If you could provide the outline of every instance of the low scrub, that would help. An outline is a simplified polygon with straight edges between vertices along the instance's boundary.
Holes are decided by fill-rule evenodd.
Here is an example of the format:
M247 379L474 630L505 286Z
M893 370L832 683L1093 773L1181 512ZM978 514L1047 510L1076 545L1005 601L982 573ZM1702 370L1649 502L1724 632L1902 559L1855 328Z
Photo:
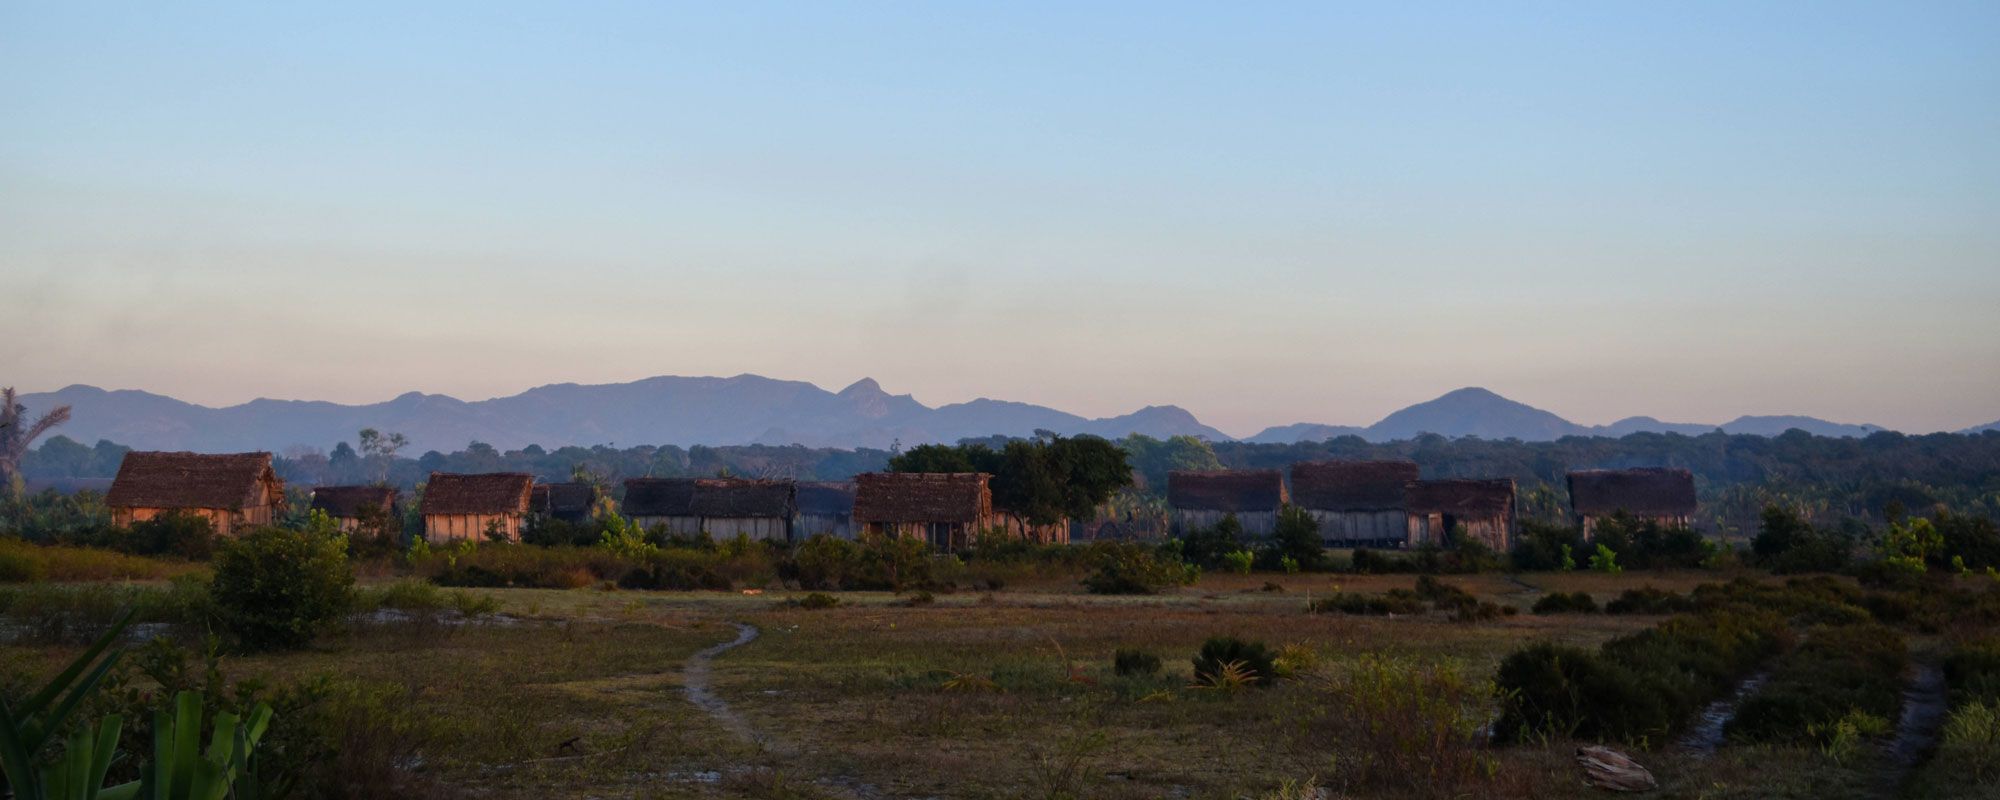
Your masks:
M1411 615L1425 613L1428 609L1426 602L1410 590L1396 589L1383 594L1375 595L1360 593L1337 593L1311 601L1307 609L1314 613L1337 613L1353 615Z
M1784 647L1790 635L1781 618L1770 614L1733 610L1674 617L1654 628L1609 642L1597 651L1545 643L1533 645L1504 658L1496 678L1502 710L1495 736L1517 740L1546 734L1639 742L1660 742L1682 726L1698 708L1732 690L1736 682Z
M1605 605L1605 613L1617 615L1635 614L1640 615L1664 615L1690 612L1696 609L1696 602L1691 598L1649 586L1626 590Z
M1152 594L1193 583L1199 578L1199 570L1162 549L1131 543L1101 543L1093 547L1098 559L1095 570L1081 581L1092 594Z
M42 644L75 644L89 642L104 633L127 608L134 612L134 623L168 625L194 632L206 628L213 620L214 610L205 580L196 575L182 575L163 587L104 584L61 585L40 584L0 587L0 613L15 630L15 641Z
M1531 610L1537 615L1597 613L1600 609L1591 594L1577 590L1576 592L1556 592L1545 595L1537 600Z
M1909 660L1903 636L1885 626L1870 624L1819 628L1809 635L1803 645L1780 660L1763 686L1743 703L1725 731L1733 739L1761 742L1796 742L1819 739L1823 745L1841 721L1857 713L1879 718L1894 719L1899 706Z
M1311 710L1298 731L1295 747L1321 762L1341 765L1330 788L1351 796L1373 796L1384 792L1421 797L1481 796L1500 766L1484 748L1482 730L1489 716L1493 685L1470 679L1458 664L1408 661L1368 653L1350 665L1306 684L1313 698L1302 706Z
M1119 676L1150 676L1159 673L1162 667L1162 661L1158 655L1143 650L1120 648L1114 653L1113 664L1114 673Z
M53 582L79 582L159 579L191 570L192 566L161 561L102 548L34 544L18 539L0 538L0 583L48 581Z
M1942 666L1953 704L1982 703L2000 704L2000 636L1988 636L1959 643L1944 660Z

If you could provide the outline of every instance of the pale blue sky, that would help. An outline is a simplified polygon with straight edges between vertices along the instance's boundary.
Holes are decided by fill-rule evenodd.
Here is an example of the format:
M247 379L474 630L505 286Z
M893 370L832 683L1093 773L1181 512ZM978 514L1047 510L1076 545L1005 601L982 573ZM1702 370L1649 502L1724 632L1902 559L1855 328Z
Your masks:
M1235 435L1294 421L1358 423L1462 385L1481 385L1590 424L1630 414L1716 422L1744 413L1801 413L1921 431L2000 419L2000 2L1969 3L1144 4L506 3L205 4L0 3L0 382L38 391L80 381L223 405L260 396L372 401L413 389L480 398L550 382L752 372L839 387L865 375L933 404L993 395L1101 416L1172 402Z

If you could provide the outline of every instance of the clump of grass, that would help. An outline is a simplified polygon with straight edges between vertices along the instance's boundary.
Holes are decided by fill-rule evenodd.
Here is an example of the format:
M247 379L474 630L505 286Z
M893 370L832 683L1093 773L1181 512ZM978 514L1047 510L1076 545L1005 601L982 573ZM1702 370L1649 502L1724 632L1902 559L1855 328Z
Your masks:
M1353 615L1412 615L1426 612L1426 603L1410 590L1396 589L1380 595L1338 592L1312 601L1307 608L1311 613L1339 613Z
M799 598L789 598L778 605L782 608L793 608L807 610L820 610L833 608L841 605L841 599L828 594L819 592L813 592Z
M1162 667L1162 661L1158 655L1138 649L1121 648L1115 651L1113 660L1114 674L1121 676L1148 676L1158 674Z
M1196 685L1214 688L1229 688L1241 685L1270 686L1278 676L1275 660L1277 655L1260 642L1248 642L1232 637L1214 637L1206 640L1193 660L1193 672Z
M1482 734L1494 685L1470 679L1456 662L1418 662L1367 654L1347 667L1308 684L1313 700L1300 706L1309 710L1297 734L1300 748L1315 753L1331 750L1323 760L1343 766L1334 774L1344 785L1329 786L1338 793L1359 796L1386 793L1421 797L1484 796L1481 788L1492 781L1500 765L1483 748Z

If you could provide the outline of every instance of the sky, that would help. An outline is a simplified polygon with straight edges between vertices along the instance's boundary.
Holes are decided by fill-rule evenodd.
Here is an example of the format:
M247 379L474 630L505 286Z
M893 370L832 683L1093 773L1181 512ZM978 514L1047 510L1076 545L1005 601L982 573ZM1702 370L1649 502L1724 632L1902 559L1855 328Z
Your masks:
M0 382L37 392L77 383L154 391L213 406L264 397L376 402L413 389L478 400L548 383L754 373L839 387L866 376L932 405L994 396L1101 417L1171 402L1236 436L1295 421L1359 425L1460 386L1482 386L1588 425L1637 414L1695 423L1786 412L1928 432L2000 418L2000 3L700 3L486 3L0 3Z

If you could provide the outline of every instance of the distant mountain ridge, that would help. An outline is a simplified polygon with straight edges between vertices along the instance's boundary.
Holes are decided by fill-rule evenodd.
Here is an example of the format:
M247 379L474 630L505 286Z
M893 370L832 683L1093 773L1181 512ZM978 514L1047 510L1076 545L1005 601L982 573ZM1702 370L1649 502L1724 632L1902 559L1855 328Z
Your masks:
M1585 426L1569 421L1553 413L1514 401L1482 388L1467 387L1393 413L1373 425L1362 428L1307 424L1272 427L1244 440L1259 443L1281 443L1322 440L1321 432L1334 436L1353 434L1374 442L1408 439L1425 432L1455 437L1474 436L1490 439L1516 438L1526 441L1545 441L1570 436L1620 437L1636 433L1674 433L1693 436L1720 430L1725 433L1776 436L1794 428L1827 437L1863 437L1885 429L1879 426L1836 423L1805 416L1744 416L1720 425L1664 422L1653 417L1633 416L1603 426Z
M141 449L182 449L210 452L282 449L296 444L327 448L366 427L405 433L412 440L409 452L452 451L478 440L503 449L574 444L791 445L882 448L996 435L1030 436L1036 429L1120 437L1136 432L1159 437L1190 435L1221 441L1230 437L1174 406L1150 406L1123 416L1093 419L1038 405L985 399L928 408L907 394L889 394L873 379L860 380L837 393L806 383L745 374L727 378L662 376L621 384L540 386L512 396L469 402L447 396L410 392L381 403L350 405L319 401L255 400L235 406L211 409L153 393L75 385L54 392L23 395L20 401L31 409L72 405L75 418L57 432L88 443L102 438Z
M87 443L103 438L140 449L181 449L210 452L280 450L297 444L326 448L365 427L405 433L413 442L407 453L456 450L475 440L501 448L606 444L744 445L751 444L884 448L998 435L1028 436L1038 429L1119 438L1134 432L1160 438L1184 434L1221 442L1231 438L1175 405L1148 406L1126 415L1092 419L1045 406L984 398L930 408L907 394L891 394L870 378L833 393L812 384L746 374L727 378L663 376L616 384L554 384L480 402L412 391L380 403L350 405L321 401L256 400L222 409L200 406L153 393L75 385L53 392L22 395L21 402L32 411L64 404L74 406L74 420L56 432ZM1480 388L1463 388L1395 412L1368 427L1306 423L1272 427L1244 440L1257 443L1292 443L1352 435L1379 442L1430 434L1541 441L1570 436L1621 436L1643 432L1699 434L1717 431L1771 436L1795 427L1820 436L1861 437L1884 429L1792 416L1745 416L1721 425L1664 422L1650 417L1631 417L1605 426L1584 426ZM2000 427L2000 421L1964 433Z

